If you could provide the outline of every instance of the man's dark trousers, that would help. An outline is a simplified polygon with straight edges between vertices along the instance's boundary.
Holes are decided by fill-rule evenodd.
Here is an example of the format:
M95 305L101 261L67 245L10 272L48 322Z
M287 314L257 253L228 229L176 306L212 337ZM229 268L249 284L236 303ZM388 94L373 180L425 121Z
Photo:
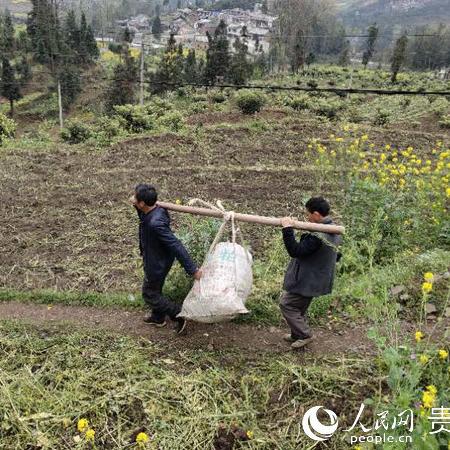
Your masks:
M295 339L306 339L312 337L307 318L307 312L313 297L305 297L299 294L291 293L284 291L281 296L280 301L280 307L283 315L291 330L291 336Z
M176 316L181 312L181 306L169 300L162 295L162 290L165 280L155 281L149 280L145 275L142 290L143 298L146 304L152 311L152 319L158 322L163 322L168 315L172 320L176 320Z

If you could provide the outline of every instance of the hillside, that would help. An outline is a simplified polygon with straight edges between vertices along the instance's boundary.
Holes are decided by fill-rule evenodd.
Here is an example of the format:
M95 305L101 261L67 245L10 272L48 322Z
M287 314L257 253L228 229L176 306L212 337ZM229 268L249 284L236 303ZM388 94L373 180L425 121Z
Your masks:
M450 10L448 0L367 0L363 1L357 0L342 0L337 2L339 10L339 14L346 25L355 26L364 26L371 23L376 22L385 26L397 25L406 26L410 28L415 26L436 23L445 23L450 21Z

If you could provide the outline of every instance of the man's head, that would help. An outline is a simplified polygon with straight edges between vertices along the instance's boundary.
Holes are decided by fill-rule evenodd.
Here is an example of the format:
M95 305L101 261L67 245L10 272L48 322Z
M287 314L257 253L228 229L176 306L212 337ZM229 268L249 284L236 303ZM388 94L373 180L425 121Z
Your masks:
M140 184L136 186L135 191L133 204L140 210L144 212L147 212L154 207L157 201L157 194L156 190L153 186L146 184Z
M330 206L328 202L322 197L314 197L310 199L306 202L307 217L308 221L315 223L320 223L324 217L328 216L330 210Z

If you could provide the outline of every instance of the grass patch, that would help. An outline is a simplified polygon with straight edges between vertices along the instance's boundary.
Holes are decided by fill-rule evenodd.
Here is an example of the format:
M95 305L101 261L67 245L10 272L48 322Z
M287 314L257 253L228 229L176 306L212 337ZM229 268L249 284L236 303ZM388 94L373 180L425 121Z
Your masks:
M184 449L222 448L216 445L219 430L237 429L244 433L251 431L254 438L238 440L239 448L260 449L306 449L311 444L300 433L301 413L311 405L322 404L325 395L343 416L349 415L362 400L374 392L374 388L363 384L376 367L363 359L332 358L320 361L309 361L308 365L299 364L298 356L240 354L233 352L183 351L173 355L164 355L162 347L151 343L95 332L89 333L74 331L62 326L38 327L3 320L0 324L0 392L0 413L3 419L0 428L0 440L6 448L25 448L28 444L47 448L89 448L76 446L73 439L79 434L76 429L78 418L87 418L96 435L96 446L103 449L128 448L137 432L144 430L153 437L159 448ZM337 439L330 442L330 448L345 448L345 444Z

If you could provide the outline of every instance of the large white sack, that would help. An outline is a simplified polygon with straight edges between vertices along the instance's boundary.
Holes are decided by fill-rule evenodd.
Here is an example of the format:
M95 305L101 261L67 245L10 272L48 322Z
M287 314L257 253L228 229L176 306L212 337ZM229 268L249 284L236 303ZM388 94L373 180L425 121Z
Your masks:
M251 254L238 243L223 242L217 244L209 254L202 268L203 275L199 281L195 281L193 287L184 301L180 317L206 323L220 322L233 319L238 315L248 313L245 303L251 292L253 281Z

